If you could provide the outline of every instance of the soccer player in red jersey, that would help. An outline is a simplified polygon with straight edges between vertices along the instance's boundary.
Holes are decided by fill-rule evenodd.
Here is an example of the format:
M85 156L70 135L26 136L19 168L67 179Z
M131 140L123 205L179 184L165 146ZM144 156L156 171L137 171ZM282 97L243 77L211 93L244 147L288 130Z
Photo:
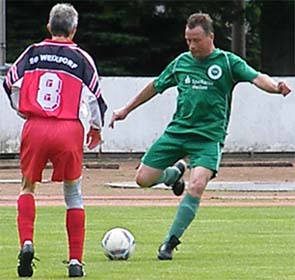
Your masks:
M21 190L17 202L17 222L21 249L19 254L18 273L19 277L29 277L33 275L34 244L33 240L35 213L35 202L34 193L36 182L42 182L42 172L49 160L53 166L52 181L63 181L64 197L67 208L66 221L69 249L69 277L80 277L84 276L82 265L85 229L85 215L81 190L81 180L83 152L84 128L79 118L81 104L86 101L90 112L90 128L87 134L87 142L89 150L95 148L101 141L101 128L103 124L104 114L107 107L102 97L99 76L94 62L90 55L76 45L73 41L78 25L78 13L71 4L55 4L50 13L47 27L52 38L30 45L17 59L10 68L7 74L3 85L12 106L25 121L21 137L20 158L21 171L23 176Z

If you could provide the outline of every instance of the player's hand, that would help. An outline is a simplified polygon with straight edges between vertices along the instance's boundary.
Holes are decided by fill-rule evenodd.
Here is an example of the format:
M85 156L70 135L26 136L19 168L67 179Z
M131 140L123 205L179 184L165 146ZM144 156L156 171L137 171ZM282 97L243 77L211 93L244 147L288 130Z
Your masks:
M93 149L98 146L97 145L101 143L101 134L100 130L96 129L92 127L91 126L86 136L86 143L89 149Z
M115 121L122 120L124 120L128 114L128 112L124 106L123 108L117 109L119 110L114 110L113 113L109 126L109 127L114 128L114 125Z
M287 96L291 91L291 90L287 85L285 82L282 81L278 83L278 88L280 92L283 96Z

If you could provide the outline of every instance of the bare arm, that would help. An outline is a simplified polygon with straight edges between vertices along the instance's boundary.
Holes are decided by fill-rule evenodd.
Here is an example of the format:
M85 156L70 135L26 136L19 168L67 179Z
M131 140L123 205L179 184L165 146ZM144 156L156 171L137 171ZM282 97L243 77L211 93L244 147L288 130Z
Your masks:
M113 114L109 127L114 127L114 122L120 120L124 120L131 111L132 111L149 100L155 96L157 92L156 91L153 84L154 82L155 81L151 81L151 82L147 84L145 88L133 99L123 107L114 111Z
M291 90L288 85L284 82L282 81L278 82L278 83L271 78L271 77L266 74L261 74L261 73L252 81L254 85L263 90L269 93L272 93L281 94L284 96L288 95L291 91Z

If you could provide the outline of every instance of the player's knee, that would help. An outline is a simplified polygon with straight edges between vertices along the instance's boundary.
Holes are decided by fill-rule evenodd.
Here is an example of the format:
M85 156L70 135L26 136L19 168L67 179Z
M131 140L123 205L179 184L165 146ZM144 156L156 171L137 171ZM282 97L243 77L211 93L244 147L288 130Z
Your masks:
M141 187L145 187L144 182L142 178L138 173L135 178L136 184L140 186Z
M151 186L153 184L151 184L146 176L143 176L143 174L139 172L136 175L135 180L137 184L138 185L143 188L147 188Z
M207 181L199 178L196 178L190 182L188 188L188 192L194 197L201 197L206 187L207 183Z
M81 178L71 182L64 182L64 198L68 209L79 208L83 208L83 202L81 188Z

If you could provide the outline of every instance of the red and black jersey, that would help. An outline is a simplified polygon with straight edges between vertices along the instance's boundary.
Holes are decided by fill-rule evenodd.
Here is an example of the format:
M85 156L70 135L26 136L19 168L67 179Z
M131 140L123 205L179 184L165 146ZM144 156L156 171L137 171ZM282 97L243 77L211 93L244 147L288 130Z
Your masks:
M60 119L79 119L79 110L83 91L86 91L96 97L101 116L101 120L103 124L103 117L107 107L102 97L100 83L98 73L94 63L89 54L72 42L59 42L47 39L42 42L31 45L22 53L9 70L4 81L3 86L9 97L11 96L12 85L17 84L20 89L18 111L27 118L34 117L52 117Z

